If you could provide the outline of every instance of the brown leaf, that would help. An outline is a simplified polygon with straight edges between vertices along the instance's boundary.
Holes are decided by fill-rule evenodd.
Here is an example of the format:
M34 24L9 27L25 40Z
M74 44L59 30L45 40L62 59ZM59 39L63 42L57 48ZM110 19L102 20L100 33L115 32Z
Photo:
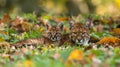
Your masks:
M98 44L102 44L107 46L111 46L115 47L120 46L120 39L116 37L106 37L102 38L99 42L96 43Z
M23 32L28 31L32 29L33 29L33 25L27 21L25 20L21 17L17 16L11 23L11 29L13 29L19 32Z
M5 53L9 52L10 46L10 44L4 41L2 42L0 42L0 50L2 51L3 49L4 53Z
M120 28L115 28L114 30L113 28L111 32L114 34L112 35L120 35L120 31L119 33L120 29Z
M10 21L10 17L9 14L5 13L0 21L0 24L5 22L9 22Z
M55 17L52 19L56 22L68 21L68 17L63 17L59 18Z
M8 35L8 32L4 30L0 30L0 33L3 34Z

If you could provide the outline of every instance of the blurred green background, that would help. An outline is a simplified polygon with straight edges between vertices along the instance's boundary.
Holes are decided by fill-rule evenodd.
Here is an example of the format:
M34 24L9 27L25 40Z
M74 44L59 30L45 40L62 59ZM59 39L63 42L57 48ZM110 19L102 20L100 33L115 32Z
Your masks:
M49 14L62 15L66 15L70 14L74 15L83 14L88 14L93 13L103 15L107 14L108 15L116 15L120 14L119 8L120 2L119 4L119 0L0 0L0 14L7 13L5 12L12 14L19 15L23 13L37 13L39 15L44 14L42 13Z

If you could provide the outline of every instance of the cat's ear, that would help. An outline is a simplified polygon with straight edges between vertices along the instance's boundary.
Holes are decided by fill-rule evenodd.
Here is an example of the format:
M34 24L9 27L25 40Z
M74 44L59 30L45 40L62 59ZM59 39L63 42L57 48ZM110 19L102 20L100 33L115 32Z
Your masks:
M69 28L70 30L73 26L75 22L72 18L73 17L70 17L68 23L69 21Z
M93 19L89 18L88 17L85 21L85 24L86 28L91 29L93 25Z
M45 24L47 30L51 28L51 26L48 22L47 24Z
M59 30L63 31L63 23L58 23L58 25L57 26L61 29Z

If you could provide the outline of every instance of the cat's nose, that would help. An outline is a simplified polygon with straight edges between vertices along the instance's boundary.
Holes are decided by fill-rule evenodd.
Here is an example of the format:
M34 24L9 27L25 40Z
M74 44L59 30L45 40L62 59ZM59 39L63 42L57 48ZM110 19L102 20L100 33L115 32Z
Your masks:
M78 42L82 43L84 41L82 39L78 39Z
M51 38L52 41L56 41L56 38L54 37Z
M76 42L78 43L82 43L84 41L81 39L77 39Z
M81 36L77 36L77 39L80 40L81 40Z

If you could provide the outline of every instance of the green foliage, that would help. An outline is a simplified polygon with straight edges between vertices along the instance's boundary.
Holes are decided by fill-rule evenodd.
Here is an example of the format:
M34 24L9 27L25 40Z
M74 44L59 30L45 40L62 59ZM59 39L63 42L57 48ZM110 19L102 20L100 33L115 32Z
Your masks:
M91 33L92 38L93 37L100 38L111 36L112 36L109 32L95 32Z
M26 67L22 65L27 62L25 61L28 61L33 64L34 64L34 67L65 67L65 64L72 50L76 49L83 50L83 54L84 58L82 59L86 60L87 58L88 64L87 62L84 66L86 67L90 67L92 62L93 62L93 59L91 60L90 61L88 56L91 54L92 54L96 55L93 57L95 58L100 61L102 61L99 63L104 64L104 62L105 62L111 66L112 67L116 67L116 65L120 63L120 49L118 48L113 49L109 50L99 49L92 49L85 51L84 52L85 47L77 46L72 46L72 47L66 44L63 45L65 46L57 47L59 46L53 47L50 46L48 47L39 46L38 44L37 48L31 50L27 49L23 50L23 53L25 50L26 52L19 55L18 53L18 55L10 54L10 57L3 56L0 54L1 58L0 56L0 67L10 67L8 66L15 67ZM16 31L8 28L4 30L9 32L9 35L5 35L0 33L0 37L1 37L6 40L8 40L9 38L10 44L12 43L15 43L19 41L31 38L36 38L41 37L41 36L43 32L44 31L40 31L36 29L31 30L27 32L19 33ZM93 37L100 38L98 39L105 37L111 36L113 35L109 32L108 31L96 32L91 31L91 34L89 34ZM32 22L30 22L34 24L38 22L37 21L36 15L30 14L25 14L21 16L26 19L32 19ZM91 14L91 16L95 19L101 18L99 17L101 16ZM63 23L65 27L69 27L69 25L67 21L64 21ZM56 53L60 55L60 57L56 59L53 57ZM42 16L42 18L47 20L51 18L47 16ZM51 20L50 22L54 25L55 22ZM85 15L82 17L86 17L89 15ZM14 14L13 16L11 15L12 18L14 18ZM80 65L81 65L81 67L83 66L81 64L77 64ZM20 51L21 53L22 51L22 50ZM19 50L17 51L19 52ZM76 64L75 66L77 66ZM15 60L12 60L13 59Z

